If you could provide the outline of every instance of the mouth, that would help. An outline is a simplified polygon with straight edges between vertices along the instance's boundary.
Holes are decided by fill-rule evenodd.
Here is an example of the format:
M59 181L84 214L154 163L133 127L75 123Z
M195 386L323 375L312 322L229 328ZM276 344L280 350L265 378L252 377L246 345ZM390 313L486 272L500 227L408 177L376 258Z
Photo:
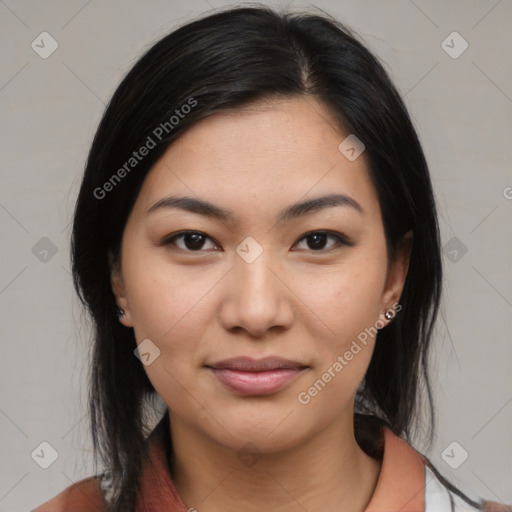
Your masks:
M270 395L283 389L300 374L309 367L295 361L273 357L257 360L246 357L240 357L225 360L205 366L225 387L241 395L252 396Z

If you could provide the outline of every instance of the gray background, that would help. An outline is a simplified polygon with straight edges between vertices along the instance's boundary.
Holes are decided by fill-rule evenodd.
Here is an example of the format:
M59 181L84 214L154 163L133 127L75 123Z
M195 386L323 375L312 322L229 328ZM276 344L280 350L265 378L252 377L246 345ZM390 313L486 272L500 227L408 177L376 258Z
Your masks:
M122 77L142 51L174 27L205 12L228 5L220 0L99 2L82 0L43 2L0 0L0 131L2 141L0 207L2 241L0 276L1 346L0 369L0 511L22 512L49 499L73 482L90 475L93 470L87 420L85 416L88 328L74 295L69 268L69 225L86 155L105 105ZM317 0L316 5L353 27L384 62L409 107L426 152L439 205L446 267L445 294L433 357L439 429L428 455L441 472L470 495L512 503L512 270L512 175L511 171L512 111L512 69L509 50L512 46L512 2L508 0L471 1L399 0L337 1ZM30 456L46 440L59 454L49 469L42 469ZM58 42L58 49L44 60L30 45L45 30ZM440 44L456 30L470 46L457 58L452 58ZM463 448L470 456L455 470L449 465L461 460ZM453 53L461 48L460 41L447 39ZM441 454L453 441L459 444L447 456ZM291 8L305 7L307 3L289 2Z

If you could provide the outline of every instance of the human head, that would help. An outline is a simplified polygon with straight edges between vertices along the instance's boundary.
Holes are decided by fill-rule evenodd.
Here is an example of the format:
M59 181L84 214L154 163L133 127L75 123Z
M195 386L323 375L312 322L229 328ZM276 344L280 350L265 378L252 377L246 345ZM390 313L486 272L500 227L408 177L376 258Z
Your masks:
M415 131L401 99L377 59L340 23L319 15L281 14L267 8L240 8L214 14L176 30L152 46L124 78L107 107L92 144L75 212L72 243L73 275L77 291L95 321L95 341L92 371L91 417L94 429L102 430L109 443L109 464L115 468L125 464L129 476L134 474L142 452L142 406L155 392L139 360L132 355L136 345L133 330L125 328L116 318L116 303L111 284L111 271L119 260L124 227L147 174L180 136L212 114L241 109L257 101L307 96L324 105L343 132L353 134L365 144L364 157L379 200L389 262L394 258L396 245L409 230L414 236L407 278L400 300L402 312L381 330L358 399L358 408L383 418L397 434L408 433L417 409L419 378L426 375L428 347L439 301L441 285L441 263L435 206L427 165ZM118 172L151 135L155 144L142 159L136 159L125 174ZM120 180L109 181L115 173Z

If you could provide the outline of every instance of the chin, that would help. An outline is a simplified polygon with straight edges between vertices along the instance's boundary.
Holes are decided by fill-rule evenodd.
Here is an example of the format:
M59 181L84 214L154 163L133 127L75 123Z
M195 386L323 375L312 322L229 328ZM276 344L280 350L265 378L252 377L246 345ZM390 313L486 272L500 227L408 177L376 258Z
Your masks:
M309 437L307 432L300 431L295 427L284 429L280 432L276 431L270 435L263 431L259 430L253 425L246 424L244 425L239 425L237 430L232 432L232 437L228 435L224 435L219 439L215 439L227 448L239 454L255 451L256 455L279 453L297 447Z
M202 426L208 436L225 446L238 452L241 448L249 443L253 444L261 453L274 453L295 447L314 435L317 430L321 430L321 426L309 423L315 417L293 405L286 407L271 407L260 404L251 404L251 407L247 407L242 410L236 407L229 411L225 408L222 415L215 415L216 420Z

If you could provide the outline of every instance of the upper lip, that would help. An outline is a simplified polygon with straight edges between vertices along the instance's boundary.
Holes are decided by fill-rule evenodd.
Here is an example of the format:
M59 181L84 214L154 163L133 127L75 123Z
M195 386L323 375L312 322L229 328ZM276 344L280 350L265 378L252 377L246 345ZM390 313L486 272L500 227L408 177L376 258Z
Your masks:
M238 371L251 371L255 372L260 371L269 371L281 369L289 369L293 370L305 368L305 365L295 361L277 357L268 357L256 360L248 357L238 357L227 359L214 363L205 366L216 369L228 369Z

